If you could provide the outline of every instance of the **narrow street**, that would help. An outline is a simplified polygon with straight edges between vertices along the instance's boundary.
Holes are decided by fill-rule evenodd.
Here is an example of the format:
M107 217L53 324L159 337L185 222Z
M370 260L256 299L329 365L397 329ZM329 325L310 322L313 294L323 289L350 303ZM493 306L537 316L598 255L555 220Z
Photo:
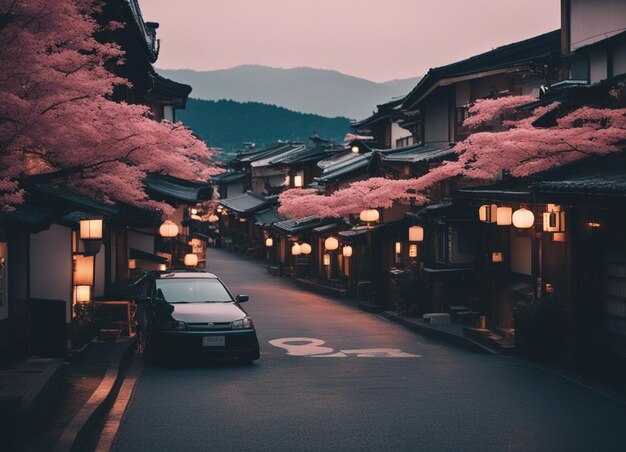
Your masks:
M622 450L625 405L515 358L474 354L432 342L378 316L360 311L348 303L301 291L286 280L269 276L262 265L219 250L208 250L207 270L217 274L235 294L249 294L251 300L244 306L255 321L261 345L261 359L251 366L223 362L162 367L144 363L114 444L114 450L269 450L277 451L334 450ZM301 338L287 343L286 338Z

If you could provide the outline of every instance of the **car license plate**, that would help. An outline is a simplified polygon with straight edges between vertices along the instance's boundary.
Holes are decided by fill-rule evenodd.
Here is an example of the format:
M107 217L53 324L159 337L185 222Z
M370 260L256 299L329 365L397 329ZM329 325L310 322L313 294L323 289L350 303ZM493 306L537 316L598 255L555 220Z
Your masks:
M219 346L225 346L225 336L206 336L202 338L202 343L204 347Z

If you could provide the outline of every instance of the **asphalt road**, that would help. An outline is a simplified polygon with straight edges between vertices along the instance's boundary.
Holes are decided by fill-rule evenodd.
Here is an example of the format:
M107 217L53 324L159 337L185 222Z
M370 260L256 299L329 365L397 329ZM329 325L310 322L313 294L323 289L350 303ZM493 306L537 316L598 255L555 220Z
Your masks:
M285 280L269 276L263 266L215 249L208 252L208 270L218 274L233 292L251 295L245 307L255 321L261 345L261 359L251 366L223 362L166 367L144 364L114 444L114 450L308 451L501 450L575 450L614 451L626 449L626 405L515 358L473 354L431 341L377 316L359 311L350 304L299 290ZM285 349L284 338L309 338L325 341L286 342L296 348ZM327 356L303 355L320 352ZM268 343L279 339L279 347ZM415 356L392 357L407 354Z

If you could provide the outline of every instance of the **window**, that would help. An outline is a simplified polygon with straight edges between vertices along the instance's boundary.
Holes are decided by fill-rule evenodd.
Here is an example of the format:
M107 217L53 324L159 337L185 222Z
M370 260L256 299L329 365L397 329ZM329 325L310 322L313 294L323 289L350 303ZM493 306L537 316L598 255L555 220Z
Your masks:
M186 302L190 303L215 302L221 303L233 301L230 295L222 284L218 280L212 279L196 279L182 278L180 279L163 279L157 280L156 285L157 290L156 297L165 299L168 303L177 303Z

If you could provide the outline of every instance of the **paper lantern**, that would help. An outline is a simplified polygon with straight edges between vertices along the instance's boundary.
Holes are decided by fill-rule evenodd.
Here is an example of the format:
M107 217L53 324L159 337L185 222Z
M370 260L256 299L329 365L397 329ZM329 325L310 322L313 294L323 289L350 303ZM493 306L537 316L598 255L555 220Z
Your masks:
M295 242L292 246L291 250L291 254L295 256L297 256L301 254L302 253L300 245L296 243Z
M198 214L198 210L195 208L191 208L190 211L192 215L196 215Z
M543 232L554 232L556 233L561 232L565 232L565 211L553 211L549 212L543 212Z
M303 185L303 179L301 175L296 175L294 178L294 186L297 187L302 187Z
M134 259L129 259L128 264L128 268L131 269L136 269L136 260Z
M102 239L103 222L102 218L93 218L91 219L86 219L80 220L80 240L95 240Z
M273 245L273 239L271 237L267 237L265 241L265 246L268 247L272 247Z
M566 242L566 237L565 233L559 232L553 234L553 241L558 242Z
M422 242L424 239L424 228L420 226L411 226L409 229L409 241L414 242Z
M339 244L338 240L334 237L331 236L326 239L324 243L325 249L330 250L330 251L335 250L338 248Z
M355 145L351 147L351 151L354 153L358 153L359 151L359 147Z
M90 286L94 284L94 257L92 256L74 255L74 285L79 286Z
M395 245L395 253L397 254L401 254L401 248L402 250L401 242L396 242Z
M503 253L501 252L492 252L492 262L495 263L499 263L503 262Z
M218 221L219 221L219 217L217 215L213 214L211 214L208 219L209 222L214 223Z
M190 267L195 267L198 263L198 258L197 254L189 253L184 256L184 265Z
M510 207L498 207L497 209L497 213L496 215L497 219L496 224L502 226L511 225L512 221L512 208Z
M177 236L179 231L179 229L177 225L170 220L166 220L160 227L159 229L159 233L162 237L167 238L172 238Z
M417 258L417 253L418 249L416 244L411 244L409 247L409 257L415 258L416 256Z
M307 243L303 243L300 245L301 253L305 255L309 255L311 253L312 249L311 245Z
M217 210L218 213L221 213L223 209L224 208L220 205L219 205L216 210Z
M76 301L79 302L89 302L91 297L91 286L87 285L77 285L75 287Z
M166 264L160 264L159 267L159 271L166 271L167 269L167 268Z
M480 206L479 211L479 221L487 223L492 223L496 222L497 214L497 204L492 204L490 205L484 205Z
M347 257L351 257L353 253L353 250L351 246L347 245L342 248L342 252L343 256Z
M533 227L535 218L533 212L525 208L520 208L513 213L512 218L512 222L515 227L522 229L527 229Z
M330 260L330 254L324 254L323 257L323 263L325 266L329 266L331 261Z
M377 222L379 220L380 216L378 210L374 209L366 209L362 211L361 210L359 217L361 221L369 223Z

